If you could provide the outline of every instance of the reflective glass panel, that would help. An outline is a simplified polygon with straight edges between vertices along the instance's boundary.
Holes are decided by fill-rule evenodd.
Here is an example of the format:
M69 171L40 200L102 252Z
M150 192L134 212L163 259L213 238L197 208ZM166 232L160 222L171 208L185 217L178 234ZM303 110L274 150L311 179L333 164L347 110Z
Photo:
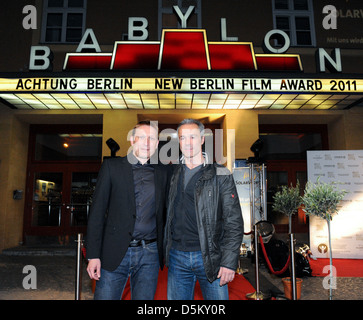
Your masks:
M260 138L263 142L263 147L261 151L261 156L266 160L294 159L306 159L306 151L311 150L322 150L322 141L320 133L261 133Z
M71 226L83 226L87 225L87 221L90 208L92 203L92 199L96 184L97 177L97 173L92 173L79 172L75 173L72 173L72 178L71 201Z
M61 209L62 197L63 175L62 173L43 173L35 173L34 182L33 202L32 209L32 226L59 226L61 222Z
M102 157L102 134L36 134L35 155L35 161L68 161L91 160L100 160Z
M272 207L273 203L273 197L276 192L280 191L280 187L288 184L288 173L285 171L277 171L275 172L267 172L267 213L268 221L274 224L288 224L289 222L287 216L279 212L273 211Z

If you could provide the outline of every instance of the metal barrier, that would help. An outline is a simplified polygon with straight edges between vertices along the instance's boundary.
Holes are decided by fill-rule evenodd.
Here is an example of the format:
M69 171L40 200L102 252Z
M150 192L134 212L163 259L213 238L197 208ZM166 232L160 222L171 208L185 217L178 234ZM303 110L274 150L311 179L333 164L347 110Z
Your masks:
M77 243L77 255L76 272L75 291L75 300L81 300L82 279L82 272L81 268L82 264L82 256L83 238L83 234L79 233L76 241Z

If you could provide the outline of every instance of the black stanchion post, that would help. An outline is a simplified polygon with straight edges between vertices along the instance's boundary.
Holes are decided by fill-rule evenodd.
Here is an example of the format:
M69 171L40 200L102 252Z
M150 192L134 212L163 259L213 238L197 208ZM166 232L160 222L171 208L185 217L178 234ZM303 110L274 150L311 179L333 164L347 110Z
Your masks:
M295 264L295 252L294 237L293 233L291 233L289 234L290 238L290 248L291 266L291 274L292 292L292 300L297 300L297 292L296 283Z
M80 300L81 298L81 290L82 274L81 270L82 256L83 236L83 234L79 233L76 241L77 243L77 254L76 273L76 277L75 296L75 300Z

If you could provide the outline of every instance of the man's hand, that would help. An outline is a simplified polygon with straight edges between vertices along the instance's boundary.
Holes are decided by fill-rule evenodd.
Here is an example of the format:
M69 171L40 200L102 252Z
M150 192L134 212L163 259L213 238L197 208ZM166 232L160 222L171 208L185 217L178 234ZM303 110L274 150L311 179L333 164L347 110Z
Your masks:
M87 270L88 273L90 278L95 280L99 280L101 276L101 263L100 259L96 258L98 259L90 259L88 263Z
M220 278L220 286L222 286L228 283L229 282L233 281L233 280L235 276L235 271L224 267L220 267L220 269L217 278Z

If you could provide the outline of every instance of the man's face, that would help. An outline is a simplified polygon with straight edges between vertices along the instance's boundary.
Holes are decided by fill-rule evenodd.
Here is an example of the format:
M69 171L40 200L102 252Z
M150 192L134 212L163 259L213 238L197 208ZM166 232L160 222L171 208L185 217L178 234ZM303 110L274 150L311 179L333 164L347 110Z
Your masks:
M133 152L136 157L141 159L148 160L155 152L159 142L158 139L158 134L157 130L153 127L148 125L141 125L135 129L134 136L131 137L131 144L133 147Z
M204 137L201 137L201 134L199 128L196 124L185 124L180 127L178 132L180 148L184 156L191 160L195 159L199 162L202 150L202 145L204 142Z

